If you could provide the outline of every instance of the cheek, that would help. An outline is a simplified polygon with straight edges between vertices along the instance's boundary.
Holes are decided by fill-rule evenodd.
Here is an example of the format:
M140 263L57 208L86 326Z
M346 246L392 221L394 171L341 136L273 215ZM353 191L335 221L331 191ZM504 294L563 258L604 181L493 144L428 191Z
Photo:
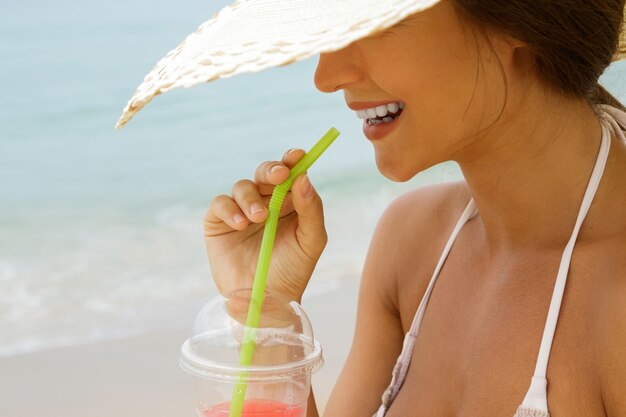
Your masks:
M416 81L407 99L407 107L410 107L410 119L405 120L402 141L408 142L404 148L404 153L413 155L416 167L422 170L438 163L457 158L459 153L473 136L488 122L492 119L490 110L485 107L487 95L480 82L476 84L475 70L468 67L461 69L441 67L439 71L421 73L421 79L416 76Z
M394 57L395 64L384 67L382 58L376 82L383 89L406 103L405 117L398 129L389 137L378 143L374 143L377 167L384 176L395 181L406 181L419 172L439 163L456 158L458 153L466 143L466 139L477 129L483 116L486 93L481 84L481 80L477 80L478 62L475 56L467 55L461 56L453 51L428 51L418 56L416 52L410 56ZM420 65L421 61L429 64Z
M444 130L447 136L460 138L467 134L466 126L475 125L481 114L481 110L485 102L485 78L482 74L477 54L465 46L451 49L445 42L434 40L422 45L411 54L402 56L397 65L390 71L389 86L412 109L416 128L428 137L440 136Z

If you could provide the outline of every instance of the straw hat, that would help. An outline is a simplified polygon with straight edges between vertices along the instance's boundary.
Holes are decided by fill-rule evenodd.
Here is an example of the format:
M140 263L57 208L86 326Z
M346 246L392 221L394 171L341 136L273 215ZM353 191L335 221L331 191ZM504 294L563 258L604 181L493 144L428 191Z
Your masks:
M361 38L394 25L406 17L435 5L441 0L238 0L221 10L192 33L177 47L160 60L145 78L129 101L115 127L120 128L157 95L181 87L187 88L197 84L248 72L256 72L270 67L286 65L320 53L338 50ZM614 60L626 59L626 32L622 31L620 49Z

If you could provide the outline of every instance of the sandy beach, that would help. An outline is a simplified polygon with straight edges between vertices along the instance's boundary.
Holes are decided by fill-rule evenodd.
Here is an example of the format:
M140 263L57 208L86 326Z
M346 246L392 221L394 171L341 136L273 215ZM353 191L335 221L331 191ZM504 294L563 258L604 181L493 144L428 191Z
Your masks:
M178 367L179 347L187 337L189 326L183 322L179 328L168 328L141 336L20 355L0 359L0 416L13 417L136 417L140 415L155 417L195 416L192 379ZM349 350L354 328L358 290L358 278L347 279L337 282L336 291L303 297L303 306L309 314L317 338L324 347L325 366L313 376L313 385L319 409L323 409Z

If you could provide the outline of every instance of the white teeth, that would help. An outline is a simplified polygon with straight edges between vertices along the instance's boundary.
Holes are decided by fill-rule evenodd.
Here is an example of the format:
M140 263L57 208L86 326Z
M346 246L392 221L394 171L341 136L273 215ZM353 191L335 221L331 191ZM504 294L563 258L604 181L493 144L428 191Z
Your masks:
M396 113L400 109L404 109L404 103L400 102L391 103L367 109L359 110L356 111L358 119L369 119L386 116L389 113Z
M381 120L383 120L383 122L389 122L393 120L393 117L385 117Z

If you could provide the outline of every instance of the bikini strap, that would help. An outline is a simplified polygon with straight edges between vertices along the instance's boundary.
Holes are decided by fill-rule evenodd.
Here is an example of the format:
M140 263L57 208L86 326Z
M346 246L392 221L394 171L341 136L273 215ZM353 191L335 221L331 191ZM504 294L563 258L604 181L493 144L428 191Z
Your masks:
M388 395L390 402L394 400L406 376L409 366L415 342L430 296L440 272L447 257L460 231L465 223L476 214L476 207L473 199L470 200L452 232L443 251L415 315L409 331L405 336L403 344L403 348L394 370L391 383L388 391Z
M416 337L426 309L430 296L440 272L447 258L456 239L465 223L476 213L476 208L474 200L470 198L470 200L452 232L441 255L421 302L415 315L409 332Z
M597 105L602 115L602 119L610 124L615 132L618 138L625 142L626 142L626 138L624 133L626 130L626 112L612 106L603 104Z
M574 229L563 253L560 264L553 292L536 365L529 389L521 406L532 409L548 412L546 387L547 383L546 375L549 357L568 274L571 259L578 234L591 205L601 180L609 153L611 136L608 127L603 121L605 116L601 119L602 133L602 139L596 162L587 186ZM626 114L622 113L622 121L626 126ZM613 120L605 120L611 125L618 124ZM613 111L605 108L603 110L612 115Z

